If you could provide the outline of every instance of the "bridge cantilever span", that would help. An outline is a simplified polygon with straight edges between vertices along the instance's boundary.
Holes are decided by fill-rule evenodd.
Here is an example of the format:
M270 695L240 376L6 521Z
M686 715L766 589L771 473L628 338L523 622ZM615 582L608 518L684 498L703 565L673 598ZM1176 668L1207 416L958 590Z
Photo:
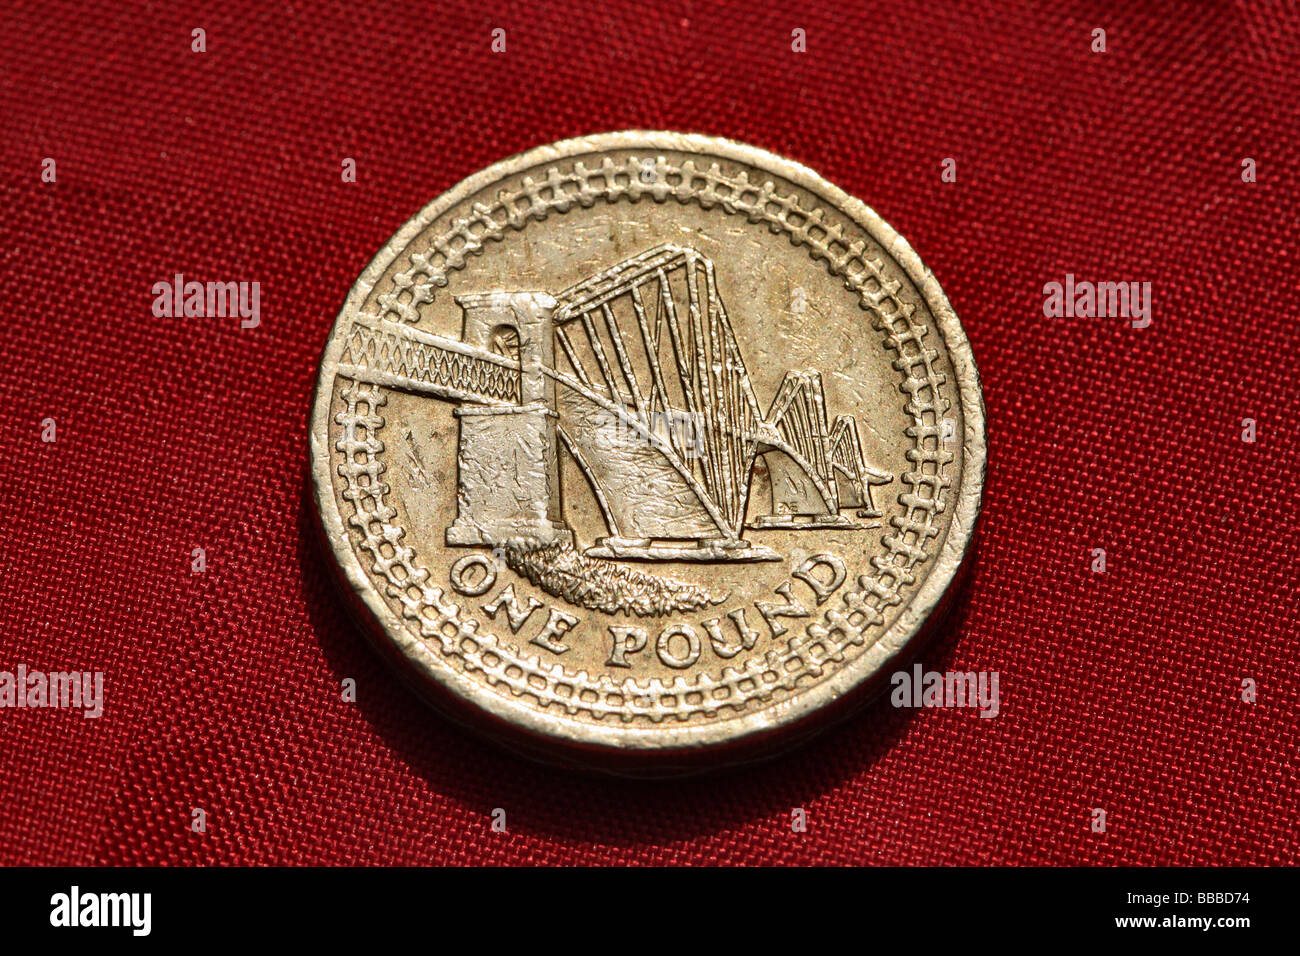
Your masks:
M462 310L461 338L453 339L368 315L355 320L344 338L338 369L341 376L456 403L459 432L457 518L446 530L449 545L492 545L526 538L542 546L573 540L562 513L558 446L563 445L592 489L610 533L587 553L633 560L775 560L776 551L743 538L745 528L857 527L840 509L858 506L860 518L875 515L868 486L891 480L867 466L852 415L828 421L821 375L811 370L790 370L763 416L709 259L693 248L664 244L627 259L553 295L538 291L487 291L455 296ZM746 521L755 462L761 455L767 466L771 511Z

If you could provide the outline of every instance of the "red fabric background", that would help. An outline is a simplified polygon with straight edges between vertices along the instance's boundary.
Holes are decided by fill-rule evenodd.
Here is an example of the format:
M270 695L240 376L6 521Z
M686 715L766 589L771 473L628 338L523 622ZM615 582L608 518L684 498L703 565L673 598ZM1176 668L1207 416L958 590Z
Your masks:
M1297 438L1300 398L1296 302L1297 14L1294 3L713 4L584 2L522 9L503 3L385 5L362 15L346 5L10 4L0 42L3 465L0 668L105 670L108 705L99 721L58 710L0 710L0 861L11 863L800 863L1297 863ZM993 721L963 710L895 711L885 701L796 754L759 769L671 785L603 781L529 765L443 723L400 685L350 623L311 532L305 487L306 419L317 359L348 287L376 251L420 206L480 167L533 145L588 132L640 127L725 134L803 161L874 207L933 267L970 335L983 376L992 449L978 562L955 619L923 659L930 668L999 670L1004 711ZM1152 281L1155 321L1141 332L1116 319L1044 319L1041 287L1069 271L1082 279ZM154 319L150 287L173 276L262 282L263 326L243 332L232 319ZM341 157L357 158L360 182L340 182ZM489 54L491 28L507 29L508 53ZM358 680L360 703L340 702L340 679ZM1088 51L1095 26L1108 29L1109 54ZM959 182L940 183L940 160L957 158ZM208 573L189 572L194 546L208 549ZM1240 182L1244 156L1258 159L1259 183ZM190 53L192 27L207 29L208 53ZM1108 833L1090 832L1091 808L1108 810ZM207 810L208 833L190 832L191 807ZM807 29L808 54L790 52L792 28ZM1108 573L1091 573L1091 548L1107 549ZM509 833L489 829L492 808L507 808ZM809 812L808 833L789 831L794 806ZM58 420L58 443L39 442L44 417ZM57 158L58 183L39 182L45 156ZM1240 701L1241 678L1258 681L1258 703ZM1245 417L1259 421L1255 445L1239 438Z

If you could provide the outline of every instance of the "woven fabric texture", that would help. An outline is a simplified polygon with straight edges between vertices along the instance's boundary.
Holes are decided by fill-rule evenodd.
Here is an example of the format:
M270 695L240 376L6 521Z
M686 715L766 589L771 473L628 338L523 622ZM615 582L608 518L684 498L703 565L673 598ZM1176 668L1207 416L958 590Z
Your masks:
M767 3L641 2L377 4L73 4L53 1L0 12L0 256L3 419L0 669L104 671L104 716L54 709L0 709L0 863L110 864L708 863L1141 864L1297 863L1299 706L1296 665L1300 366L1296 241L1300 16L1294 3ZM525 763L443 722L403 687L351 624L311 527L305 427L317 362L334 317L355 277L407 217L462 178L507 155L560 138L627 127L731 136L803 162L872 206L915 247L942 283L974 346L988 405L990 464L976 565L952 619L921 660L928 669L998 671L1002 713L991 720L962 709L894 710L886 699L786 759L724 776L663 784L592 779ZM151 287L173 275L261 283L262 325L242 330L237 319L154 318ZM1151 282L1152 322L1043 316L1043 286L1070 273L1082 280ZM359 702L340 700L342 678L356 678ZM341 181L342 158L356 159L358 182ZM794 807L807 811L807 833L791 832ZM507 810L507 833L491 829L493 808ZM192 573L193 548L206 549L207 571ZM490 51L493 29L506 30L506 53ZM943 159L956 159L957 182L941 181ZM1107 53L1092 52L1094 28L1106 29ZM206 30L206 53L192 52L192 29ZM791 51L794 29L806 30L807 53ZM1244 158L1257 161L1257 182L1242 182Z

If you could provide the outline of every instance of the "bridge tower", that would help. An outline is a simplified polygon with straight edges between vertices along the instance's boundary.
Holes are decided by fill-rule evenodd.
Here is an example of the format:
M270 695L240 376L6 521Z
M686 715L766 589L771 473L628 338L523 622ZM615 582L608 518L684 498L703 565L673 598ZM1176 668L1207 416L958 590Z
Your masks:
M463 312L462 343L478 350L491 351L495 341L516 341L520 374L519 403L514 405L464 403L453 410L459 421L457 517L446 529L447 545L494 546L522 539L541 546L572 542L572 533L562 518L557 449L555 383L543 370L554 366L554 338L552 317L557 301L549 294L533 292L490 292L455 297Z

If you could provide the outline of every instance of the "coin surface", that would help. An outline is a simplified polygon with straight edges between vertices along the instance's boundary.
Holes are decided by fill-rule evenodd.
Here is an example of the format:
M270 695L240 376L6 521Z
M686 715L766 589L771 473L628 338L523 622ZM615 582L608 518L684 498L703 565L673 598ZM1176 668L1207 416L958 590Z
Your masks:
M629 130L543 146L478 172L432 202L402 228L357 280L334 326L321 365L311 420L311 471L321 527L365 630L419 690L451 717L486 730L517 749L587 767L630 772L704 768L776 753L886 685L940 613L971 542L986 467L983 404L970 344L937 282L910 247L869 208L801 165L735 142L696 135Z

